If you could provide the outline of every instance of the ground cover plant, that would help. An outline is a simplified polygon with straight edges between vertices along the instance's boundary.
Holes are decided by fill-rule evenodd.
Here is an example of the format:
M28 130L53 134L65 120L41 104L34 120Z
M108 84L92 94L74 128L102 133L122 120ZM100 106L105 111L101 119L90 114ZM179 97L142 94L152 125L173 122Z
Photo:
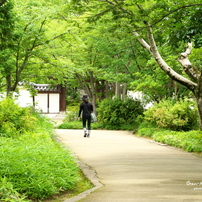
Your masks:
M82 129L82 121L75 121L67 122L69 121L65 121L56 128L61 129ZM91 123L91 129L94 130L99 129L103 129L102 125L100 123L96 122L95 123Z
M12 131L6 130L0 126L0 156L1 154L0 163L0 200L3 201L18 202L23 201L41 201L44 199L49 198L56 194L60 194L64 192L71 192L71 196L83 179L83 175L70 151L59 144L55 139L53 132L53 125L48 118L42 116L36 112L28 112L25 110L31 110L29 109L24 109L27 113L26 120L25 122L21 121L21 127L20 124L13 124ZM21 118L20 112L23 110L11 100L7 99L0 102L1 107L5 106L8 108L0 111L0 117L4 117L4 113L7 113L7 118L5 121L9 123L9 120L21 119L23 120L24 113ZM29 122L31 129L22 129L20 133L16 128L23 128L25 123ZM92 186L90 182L85 182L85 189L91 188ZM35 121L28 122L29 117L30 119ZM10 108L14 113L9 112Z
M150 138L154 140L155 141L167 144L168 145L178 148L180 148L189 152L193 152L201 155L202 153L202 132L198 130L188 131L174 131L157 128L142 128L138 130L137 135Z
M193 101L186 99L184 100L175 101L171 100L165 100L155 105L144 113L144 121L140 125L137 133L138 135L151 138L158 142L164 143L168 145L183 149L189 152L194 152L200 154L202 153L202 135L201 131L197 130L199 127L197 124L197 112Z
M153 136L154 140L160 142L176 147L181 148L189 152L202 153L202 132L200 131L179 132L175 131L167 131L167 130L165 131L157 132L153 134Z

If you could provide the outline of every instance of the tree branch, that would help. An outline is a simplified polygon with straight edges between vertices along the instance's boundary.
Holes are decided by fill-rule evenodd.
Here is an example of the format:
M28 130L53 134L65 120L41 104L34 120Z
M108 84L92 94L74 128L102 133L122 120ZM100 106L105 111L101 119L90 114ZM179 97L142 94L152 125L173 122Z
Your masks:
M156 61L160 68L172 79L185 86L189 89L193 91L197 85L197 84L193 82L182 76L173 70L163 59L158 51L154 38L152 31L152 29L148 24L148 36L150 45L146 43L146 41L142 38L141 38L137 32L134 32L134 34L137 39L142 45L145 48L153 55L153 57Z
M149 26L152 26L159 23L160 22L165 18L170 15L173 14L173 13L178 11L179 10L190 7L198 6L202 6L201 2L200 4L196 4L186 5L182 6L171 11L165 15L163 16L158 20Z
M185 52L181 53L179 58L178 59L178 60L183 67L183 68L186 73L193 81L197 82L200 75L200 72L195 69L192 65L188 58L189 54L190 55L192 48L192 43L188 43L188 46Z
M153 23L149 25L151 27L152 27L160 22L165 18L174 13L182 9L196 6L202 6L202 4L190 4L192 5L188 5L182 6L173 10L168 13L164 15L159 19ZM148 28L148 25L147 26L141 27L139 30L141 29ZM139 9L140 9L140 5L137 5Z
M142 46L145 48L151 53L151 48L149 44L142 38L140 36L137 32L134 32L134 35Z
M197 84L182 76L173 70L163 59L158 51L154 38L151 27L149 27L148 30L148 35L151 47L151 51L154 58L158 64L161 69L172 79L183 85L189 89L193 91L197 86Z

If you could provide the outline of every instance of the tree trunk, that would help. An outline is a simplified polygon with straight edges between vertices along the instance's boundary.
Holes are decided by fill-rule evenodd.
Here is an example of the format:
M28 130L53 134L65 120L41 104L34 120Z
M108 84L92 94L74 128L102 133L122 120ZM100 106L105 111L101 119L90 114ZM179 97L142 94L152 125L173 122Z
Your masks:
M7 75L6 78L6 87L7 85L6 92L6 93L7 98L10 94L11 96L11 75Z
M117 82L115 84L116 88L115 86L115 97L117 98L121 98L121 95L120 84L121 83Z
M127 94L127 83L124 83L122 87L122 97L126 96Z
M158 51L155 40L153 35L152 30L151 28L148 28L149 41L150 45L143 39L139 36L139 34L135 32L134 34L137 39L142 45L145 48L151 53L153 57L156 61L160 68L172 79L183 85L189 89L189 90L193 91L197 85L197 84L184 77L173 70L163 59Z
M97 116L96 109L96 93L95 80L93 74L93 72L91 71L89 72L90 76L90 82L91 92L91 96L94 112Z
M199 121L199 125L201 132L202 130L202 95L198 97L196 97L196 100L198 109Z
M108 81L105 81L105 98L108 98L109 96L109 88Z
M195 96L198 109L199 123L200 130L202 130L202 75L201 75L198 80L198 85L195 91L193 92Z
M176 100L178 96L178 89L179 91L178 87L178 83L175 81L173 81L174 91L174 96Z

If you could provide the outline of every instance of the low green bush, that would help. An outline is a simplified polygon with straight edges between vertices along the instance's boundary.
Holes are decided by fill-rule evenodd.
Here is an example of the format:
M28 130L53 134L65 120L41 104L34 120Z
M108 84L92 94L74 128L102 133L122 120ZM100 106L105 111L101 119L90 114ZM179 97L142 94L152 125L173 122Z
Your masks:
M128 97L123 98L125 99L114 98L116 99L104 99L99 105L98 110L97 108L98 114L98 120L102 127L106 129L119 130L119 129L126 130L134 130L135 126L135 125L139 124L137 122L139 121L138 116L142 115L144 110L139 100L133 100L135 99Z
M198 120L197 107L195 106L195 102L187 99L182 100L181 98L179 101L171 100L163 100L159 103L155 104L154 106L150 108L144 113L145 117L144 118L144 122L149 123L147 124L152 125L155 127L178 131L182 130L186 131L194 129L197 129L198 125Z
M31 108L21 108L19 105L15 104L13 99L7 98L1 101L0 102L0 136L8 137L13 136L17 136L24 133L33 131L35 128L37 120L30 112L31 110Z
M153 135L154 140L160 142L176 147L184 149L189 152L193 152L200 153L202 152L202 131L193 131L183 132L171 131L163 130L165 131L155 132Z
M79 105L78 103L76 104L72 106L72 105L67 107L66 111L65 120L64 118L63 122L67 122L76 121L78 118Z

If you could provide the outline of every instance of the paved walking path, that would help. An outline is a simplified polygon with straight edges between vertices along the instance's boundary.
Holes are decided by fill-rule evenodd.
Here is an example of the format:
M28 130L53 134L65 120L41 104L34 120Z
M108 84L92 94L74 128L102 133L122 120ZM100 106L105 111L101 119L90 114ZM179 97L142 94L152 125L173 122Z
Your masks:
M55 131L58 135L61 141L73 151L78 156L81 161L89 166L96 171L98 179L104 185L80 200L83 202L163 202L185 202L202 201L202 158L193 155L189 153L172 148L165 145L161 145L146 139L137 137L128 132L120 131L112 131L100 130L92 131L92 134L90 138L83 138L83 130L60 130L56 129ZM77 198L65 200L65 202L74 201L81 201ZM80 195L80 198L84 197L85 193Z

